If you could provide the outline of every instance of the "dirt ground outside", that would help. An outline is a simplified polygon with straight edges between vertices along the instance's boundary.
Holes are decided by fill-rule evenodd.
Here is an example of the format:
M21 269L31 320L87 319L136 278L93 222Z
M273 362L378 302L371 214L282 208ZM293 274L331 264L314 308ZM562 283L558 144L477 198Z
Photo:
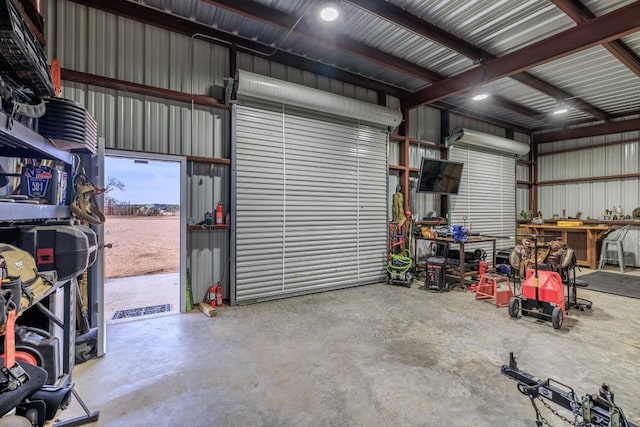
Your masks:
M179 234L180 216L135 216L131 217L123 216L107 216L104 228L105 243L112 243L113 247L105 250L105 275L106 279L154 274L171 273L179 273L180 232Z

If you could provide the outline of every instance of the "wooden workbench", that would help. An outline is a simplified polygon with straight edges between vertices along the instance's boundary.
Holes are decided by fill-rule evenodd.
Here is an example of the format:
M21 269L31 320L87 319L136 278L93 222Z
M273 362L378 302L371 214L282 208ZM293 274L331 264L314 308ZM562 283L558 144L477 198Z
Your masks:
M554 237L541 238L540 241L548 241L558 237L562 238L569 248L573 249L577 260L577 264L592 269L596 269L598 260L598 242L604 238L609 232L620 227L619 225L604 224L575 226L571 227L565 227L549 224L519 224L519 229L528 229L527 233L552 235Z

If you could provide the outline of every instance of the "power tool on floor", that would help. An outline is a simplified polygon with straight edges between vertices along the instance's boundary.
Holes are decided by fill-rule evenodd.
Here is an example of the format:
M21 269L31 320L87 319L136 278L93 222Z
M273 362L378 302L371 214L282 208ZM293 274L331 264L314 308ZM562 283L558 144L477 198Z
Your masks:
M387 284L399 284L411 288L414 276L414 264L411 255L411 240L413 224L411 220L411 212L407 210L406 216L397 223L393 222L389 223L389 238L387 264L386 268L387 274Z
M510 353L509 365L503 365L501 369L502 373L518 382L517 390L529 398L536 414L536 426L541 427L545 425L550 425L541 413L536 403L538 401L553 414L568 424L583 427L640 427L630 422L625 416L622 409L614 403L614 394L608 385L603 384L597 394L587 394L579 398L572 388L552 379L543 380L519 369L514 354ZM563 416L546 401L570 411L573 415L573 420Z

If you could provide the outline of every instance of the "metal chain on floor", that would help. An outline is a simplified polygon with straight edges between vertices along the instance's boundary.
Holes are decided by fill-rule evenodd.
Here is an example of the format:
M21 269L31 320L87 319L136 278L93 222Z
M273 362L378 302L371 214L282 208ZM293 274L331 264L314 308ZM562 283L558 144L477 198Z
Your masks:
M579 426L576 420L573 421L567 418L562 415L557 411L551 407L548 403L546 403L542 397L538 397L543 406L548 409L551 413L555 415L568 424L574 426ZM549 422L542 414L538 408L533 397L530 397L531 402L536 414L537 422L539 426L545 425L549 427L553 427Z
M574 426L578 425L575 419L573 421L562 415L556 410L551 407L542 397L538 397L538 398L545 408L547 408L550 412L558 417L563 421L570 425ZM543 422L547 421L543 419ZM549 425L548 421L546 424Z

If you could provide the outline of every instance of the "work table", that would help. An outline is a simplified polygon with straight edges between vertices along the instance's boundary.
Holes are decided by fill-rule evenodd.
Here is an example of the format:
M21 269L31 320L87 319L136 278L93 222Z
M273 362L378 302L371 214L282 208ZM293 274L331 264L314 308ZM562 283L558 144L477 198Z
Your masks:
M584 225L567 227L563 226L559 226L554 223L535 224L529 223L521 223L518 225L519 231L528 230L525 232L533 234L549 235L553 237L544 238L541 240L552 240L559 237L571 248L574 250L578 265L596 269L597 263L598 242L602 240L608 233L624 225L622 221L610 221L604 222L592 221L583 221ZM635 222L635 224L640 224L640 222Z

